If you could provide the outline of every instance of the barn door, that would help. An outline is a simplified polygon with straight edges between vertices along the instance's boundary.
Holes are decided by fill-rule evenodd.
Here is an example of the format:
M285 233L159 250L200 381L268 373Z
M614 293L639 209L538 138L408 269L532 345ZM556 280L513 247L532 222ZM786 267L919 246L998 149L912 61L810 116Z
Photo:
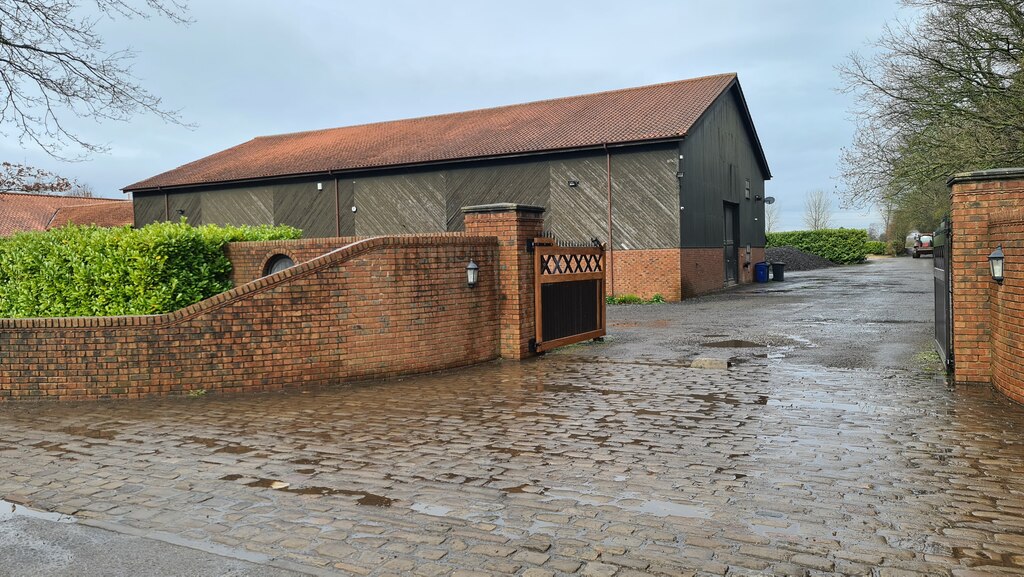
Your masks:
M738 206L733 203L725 202L724 207L724 252L725 284L731 284L737 282L738 266L738 245L736 236L738 227Z

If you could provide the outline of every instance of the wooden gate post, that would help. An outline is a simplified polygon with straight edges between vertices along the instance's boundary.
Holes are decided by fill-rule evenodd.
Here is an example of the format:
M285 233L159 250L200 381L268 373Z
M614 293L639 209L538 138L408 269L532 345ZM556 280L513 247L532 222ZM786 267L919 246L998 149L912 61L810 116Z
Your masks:
M543 234L543 207L505 203L463 207L466 235L497 237L499 248L499 271L481 271L481 274L494 274L498 285L499 303L500 357L508 359L522 359L533 355L530 350L530 341L535 336L534 255L527 251L527 242Z

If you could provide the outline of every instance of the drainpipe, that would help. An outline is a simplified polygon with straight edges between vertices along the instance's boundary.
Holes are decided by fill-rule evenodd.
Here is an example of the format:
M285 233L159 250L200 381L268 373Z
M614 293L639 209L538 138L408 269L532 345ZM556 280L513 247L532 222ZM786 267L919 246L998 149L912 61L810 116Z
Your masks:
M612 203L612 180L610 152L606 143L602 144L606 154L606 182L607 204L607 231L608 239L607 262L607 272L610 294L615 295L613 260L614 245L613 244L613 226Z

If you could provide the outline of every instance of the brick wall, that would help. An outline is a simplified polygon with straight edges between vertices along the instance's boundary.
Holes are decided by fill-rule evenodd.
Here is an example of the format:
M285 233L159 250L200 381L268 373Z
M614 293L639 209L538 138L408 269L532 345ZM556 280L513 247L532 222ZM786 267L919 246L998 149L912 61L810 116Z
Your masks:
M724 265L722 248L688 248L680 250L681 289L683 298L690 298L722 290L724 286Z
M606 284L606 293L620 296L630 294L649 299L659 293L668 301L677 301L681 299L680 249L649 249L645 250L614 250L613 266L614 270L614 289L611 282Z
M608 294L623 295L632 294L648 299L659 293L668 301L677 301L719 291L724 288L724 273L723 252L721 248L700 248L696 249L662 249L618 250L614 252L614 289L609 282L607 289ZM753 263L764 261L765 249L751 247L751 265L745 269L742 265L745 257L741 248L739 279L740 284L753 282Z
M352 237L315 238L311 239L229 243L224 251L232 264L231 281L235 287L262 277L269 259L279 254L287 255L297 264L311 260L326 253L367 237Z
M1024 403L1024 364L1020 361L1024 350L1024 223L1024 169L1002 169L957 175L950 179L953 229L951 266L952 284L954 379L957 383L990 383L1013 400ZM1001 243L1005 254L1005 281L1001 285L992 280L987 256Z
M493 270L489 273L495 276L499 293L499 311L501 339L500 348L502 358L521 359L531 355L529 341L535 337L536 330L534 291L535 268L534 254L526 251L527 242L543 235L543 208L539 207L510 204L495 204L463 208L466 235L498 237L500 270ZM481 278L488 273L481 267Z
M954 378L957 383L992 383L992 352L990 328L990 300L993 282L990 275L987 257L998 244L989 238L990 219L997 215L1004 215L1024 205L1024 174L1014 180L1012 171L984 171L957 176L951 179L951 220L953 224L952 275Z
M35 399L87 400L101 398L133 398L184 393L198 388L216 392L258 391L439 370L494 359L499 353L498 247L495 238L451 235L426 235L414 237L382 237L366 240L232 290L173 313L147 316L41 319L0 319L0 400ZM483 272L477 288L467 288L465 266L472 257Z
M1001 392L1016 402L1024 403L1024 210L1018 209L990 221L989 238L991 242L1002 246L1006 257L1004 264L1004 281L1001 285L990 281L989 289L990 299L990 324L992 367L992 384Z

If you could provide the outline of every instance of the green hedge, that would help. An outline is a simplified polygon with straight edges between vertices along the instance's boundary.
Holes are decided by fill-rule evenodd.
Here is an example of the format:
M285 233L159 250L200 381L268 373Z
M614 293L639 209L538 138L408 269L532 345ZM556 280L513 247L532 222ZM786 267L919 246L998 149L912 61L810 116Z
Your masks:
M866 257L868 236L866 231L862 229L823 229L819 230L770 233L766 234L768 247L792 246L806 252L812 253L838 264L846 264L862 262Z
M865 248L868 254L875 255L884 255L889 254L888 248L888 244L886 242L878 241L867 241Z
M179 309L229 289L231 265L223 250L227 242L300 238L301 231L291 227L220 227L209 225L194 227L182 221L178 223L154 223L137 230L130 227L106 228L70 225L49 231L22 233L0 240L0 317L104 316L134 314L157 314Z

